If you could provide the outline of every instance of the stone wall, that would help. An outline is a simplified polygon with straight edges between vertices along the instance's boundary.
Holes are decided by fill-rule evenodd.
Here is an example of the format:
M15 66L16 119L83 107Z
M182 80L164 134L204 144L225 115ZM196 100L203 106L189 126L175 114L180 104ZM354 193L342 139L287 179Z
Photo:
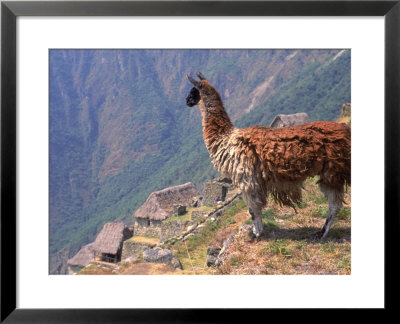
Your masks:
M205 218L203 217L209 213L210 212L204 211L199 211L193 210L191 216L192 223L193 222L197 222L195 221Z
M125 240L123 244L121 259L122 261L128 258L128 257L135 256L140 253L149 248L149 244L145 243L131 241L129 240Z
M160 239L161 243L173 237L177 237L180 236L190 222L188 221L181 221L177 220L179 221L164 222L161 227Z
M162 221L153 220L137 218L135 219L134 230L134 235L137 236L142 236L159 237L161 232L161 227Z
M216 198L218 197L223 201L224 201L229 190L232 190L233 188L231 180L226 178L218 178L218 179L207 181L204 186L203 205L210 206L215 206L216 204Z

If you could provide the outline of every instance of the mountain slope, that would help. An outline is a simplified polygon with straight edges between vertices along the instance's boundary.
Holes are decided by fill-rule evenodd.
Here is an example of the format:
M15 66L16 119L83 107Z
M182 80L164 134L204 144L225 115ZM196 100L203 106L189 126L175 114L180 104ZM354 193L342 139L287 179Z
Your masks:
M317 62L305 67L292 78L282 83L275 92L262 104L253 109L250 113L244 116L237 124L242 127L257 124L269 125L273 118L278 114L290 114L298 112L307 112L311 120L334 120L337 118L339 109L344 102L351 102L350 90L351 84L351 70L350 72L351 56L349 50L343 50L333 57L326 61L322 62Z

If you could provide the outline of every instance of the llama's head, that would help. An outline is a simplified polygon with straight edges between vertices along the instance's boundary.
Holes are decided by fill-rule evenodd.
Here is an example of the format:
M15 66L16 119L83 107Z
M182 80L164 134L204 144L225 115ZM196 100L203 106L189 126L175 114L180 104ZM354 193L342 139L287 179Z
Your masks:
M204 76L204 75L199 72L195 74L199 77L200 81L196 81L196 80L187 75L186 76L188 79L194 86L190 91L188 97L187 95L186 102L187 106L192 107L198 104L201 98L199 90L204 87L202 83L201 82L202 80L206 80Z
M189 107L199 104L200 100L204 100L203 101L206 107L208 101L220 100L220 96L213 86L207 81L202 73L198 72L196 74L200 81L195 80L188 75L185 75L188 79L194 86L190 91L190 92L186 99L186 102Z
M186 102L187 106L192 107L198 104L200 100L200 93L194 86L190 91L188 97L187 95Z

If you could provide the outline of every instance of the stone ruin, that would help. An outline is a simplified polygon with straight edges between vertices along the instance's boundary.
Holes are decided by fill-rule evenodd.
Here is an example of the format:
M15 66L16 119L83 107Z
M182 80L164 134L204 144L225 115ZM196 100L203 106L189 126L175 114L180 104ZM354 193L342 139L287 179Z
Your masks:
M179 216L184 215L187 211L186 206L184 205L175 205L177 204L173 205L173 215Z
M184 184L167 188L162 190L151 193L146 201L133 215L134 223L134 234L155 237L160 237L161 231L162 222L175 214L180 215L184 214L186 211L186 206L189 206L192 202L194 197L199 195L198 189L190 182Z
M204 192L202 202L203 205L210 206L214 206L218 204L217 201L218 197L221 202L225 201L227 197L228 192L234 189L232 181L228 178L219 177L221 178L214 179L206 182L204 186Z

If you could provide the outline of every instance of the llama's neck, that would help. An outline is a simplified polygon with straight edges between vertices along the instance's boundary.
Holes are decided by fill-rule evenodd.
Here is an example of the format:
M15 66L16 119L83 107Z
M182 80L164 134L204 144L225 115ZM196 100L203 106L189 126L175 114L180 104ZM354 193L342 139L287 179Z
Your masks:
M202 113L203 135L206 147L210 154L215 151L224 139L230 135L234 129L234 127L231 121L222 104L222 103L216 107L211 108L206 108L201 101L200 108Z

